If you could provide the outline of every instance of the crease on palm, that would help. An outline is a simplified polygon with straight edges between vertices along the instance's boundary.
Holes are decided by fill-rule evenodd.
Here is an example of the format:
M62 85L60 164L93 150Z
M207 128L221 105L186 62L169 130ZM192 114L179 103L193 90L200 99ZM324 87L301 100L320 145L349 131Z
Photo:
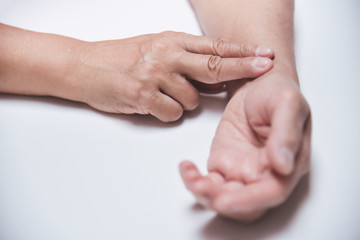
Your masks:
M233 180L248 184L259 180L268 167L265 145L254 130L250 124L248 118L244 105L244 98L237 98L229 101L236 101L237 108L236 106L235 108L233 102L229 102L229 105L226 109L223 117L216 132L211 148L208 164L208 168L209 172L217 172L221 173L225 180L228 181Z

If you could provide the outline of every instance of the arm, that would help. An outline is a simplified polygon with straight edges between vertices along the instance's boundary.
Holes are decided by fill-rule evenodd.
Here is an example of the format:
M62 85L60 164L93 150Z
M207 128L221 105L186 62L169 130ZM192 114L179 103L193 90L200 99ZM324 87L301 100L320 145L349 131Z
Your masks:
M259 76L272 68L271 52L263 54L257 50L257 46L245 46L229 42L219 42L214 38L195 36L183 33L169 32L144 35L126 39L96 42L86 42L62 36L28 31L0 24L0 92L18 94L53 96L86 103L95 108L105 112L130 114L135 113L153 115L163 121L175 121L181 116L184 110L192 110L199 105L199 93L184 77L207 83L216 83L239 78ZM254 63L265 63L260 66ZM221 44L225 44L227 48L223 48Z
M214 36L219 36L249 43L265 44L274 49L275 54L273 70L253 80L239 80L227 84L231 98L225 110L212 143L208 164L209 173L205 176L201 176L195 165L190 162L183 162L180 166L180 171L186 186L204 205L215 210L222 215L243 221L252 221L263 215L267 210L283 203L289 196L303 175L309 171L310 165L309 161L310 155L311 125L310 109L299 88L295 64L293 45L293 1L287 0L251 0L191 0L205 33Z
M82 41L61 36L50 34L38 33L0 24L0 92L16 94L35 95L41 96L48 95L78 101L83 101L80 93L82 88L80 81L73 81L73 76L75 64L72 57L73 53L77 47Z
M258 44L269 46L275 51L274 67L269 74L275 75L277 73L289 82L288 84L295 83L298 87L299 83L296 67L294 49L294 35L293 24L294 4L294 0L272 0L274 1L260 0L253 1L245 0L226 0L222 1L216 0L190 0L202 26L203 30L207 35L214 36L219 36L240 42ZM227 84L230 97L243 85L243 81L233 81ZM274 165L275 169L278 169L280 173L286 172L282 164L275 160ZM271 75L267 78L276 81Z
M294 0L276 0L272 1L262 0L251 1L247 0L190 0L191 3L196 13L204 33L209 36L220 36L235 41L246 43L255 43L271 47L275 53L274 65L276 70L280 70L285 71L292 75L296 76L296 72L295 59L293 45L294 37L293 24Z

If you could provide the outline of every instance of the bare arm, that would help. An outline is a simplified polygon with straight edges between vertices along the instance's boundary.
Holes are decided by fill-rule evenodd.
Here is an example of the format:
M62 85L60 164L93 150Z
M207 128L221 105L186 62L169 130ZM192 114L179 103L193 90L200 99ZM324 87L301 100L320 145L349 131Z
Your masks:
M247 0L190 0L205 34L211 36L219 36L236 41L247 43L255 43L271 47L275 53L274 65L276 69L280 69L285 70L292 74L296 75L295 66L295 61L293 45L294 39L293 23L294 5L294 0L257 0L253 1Z
M206 83L212 84L240 78L256 77L263 74L272 68L272 52L263 54L257 50L259 46L247 46L227 41L219 41L215 38L172 32L142 35L131 38L117 40L94 42L87 42L57 35L34 32L0 24L0 92L31 95L53 96L86 103L99 110L107 112L131 114L135 113L152 115L163 121L174 121L181 117L183 111L195 109L199 103L199 93L185 77Z
M183 162L180 166L180 171L186 186L202 204L225 216L243 221L254 221L264 214L270 209L283 203L289 196L303 175L310 171L311 116L309 107L299 88L299 83L296 70L293 43L293 15L294 1L287 0L190 0L193 6L204 32L209 35L227 38L235 41L265 45L274 49L275 56L273 69L264 75L252 79L229 82L227 86L231 97L220 122L213 140L208 161L208 173L205 177L200 174L195 165L190 162Z
M0 92L30 95L49 95L79 101L83 100L77 92L81 89L80 81L73 81L71 74L73 71L74 65L71 57L75 48L81 41L69 38L51 34L38 33L0 24Z
M253 1L247 0L191 0L193 7L196 12L204 32L211 36L218 36L241 42L265 45L270 47L275 51L274 65L273 69L263 76L259 77L259 80L263 79L273 81L273 89L282 78L281 88L283 88L281 95L287 95L286 98L290 98L300 102L304 109L308 108L307 104L300 92L295 60L294 49L294 32L293 28L294 0L275 0L271 1L263 0L257 0ZM230 96L234 96L245 82L241 80L239 81L232 81L227 84ZM289 165L289 161L284 160L282 165L279 161L274 161L275 168L281 173L290 172L284 168L293 169ZM300 139L292 139L292 145L289 149L294 149L298 148ZM283 125L289 125L288 130L296 131L294 122L288 123L283 121ZM255 79L256 84L265 85L264 81L258 81ZM264 96L257 96L257 99L265 98L270 96L262 95ZM277 101L276 100L279 96L267 100ZM287 163L288 167L282 167L283 163ZM282 119L286 119L285 115ZM283 100L288 102L288 99ZM280 87L276 90L279 91Z

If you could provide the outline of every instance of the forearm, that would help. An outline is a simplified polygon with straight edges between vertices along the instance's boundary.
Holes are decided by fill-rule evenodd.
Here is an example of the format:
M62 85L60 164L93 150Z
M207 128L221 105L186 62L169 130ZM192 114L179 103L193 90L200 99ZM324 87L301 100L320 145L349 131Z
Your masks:
M80 83L74 80L74 65L72 61L75 48L81 41L57 35L40 33L25 30L0 24L0 92L6 93L32 95L45 96L54 96L79 101L81 97L79 93L81 88Z
M293 43L293 24L294 4L293 0L197 0L190 0L191 3L196 13L204 33L211 36L219 36L244 43L259 44L267 46L273 49L275 53L274 66L274 70L280 69L293 75L296 82L297 80Z

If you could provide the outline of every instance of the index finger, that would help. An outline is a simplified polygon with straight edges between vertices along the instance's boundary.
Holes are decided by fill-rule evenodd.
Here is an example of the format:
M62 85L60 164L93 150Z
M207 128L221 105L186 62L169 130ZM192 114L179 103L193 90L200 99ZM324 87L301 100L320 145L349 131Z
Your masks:
M181 42L184 49L189 52L194 53L202 54L206 54L228 58L231 57L246 57L257 56L273 58L274 52L271 48L261 45L241 44L237 42L228 40L223 38L217 38L205 36L195 36L187 33Z

